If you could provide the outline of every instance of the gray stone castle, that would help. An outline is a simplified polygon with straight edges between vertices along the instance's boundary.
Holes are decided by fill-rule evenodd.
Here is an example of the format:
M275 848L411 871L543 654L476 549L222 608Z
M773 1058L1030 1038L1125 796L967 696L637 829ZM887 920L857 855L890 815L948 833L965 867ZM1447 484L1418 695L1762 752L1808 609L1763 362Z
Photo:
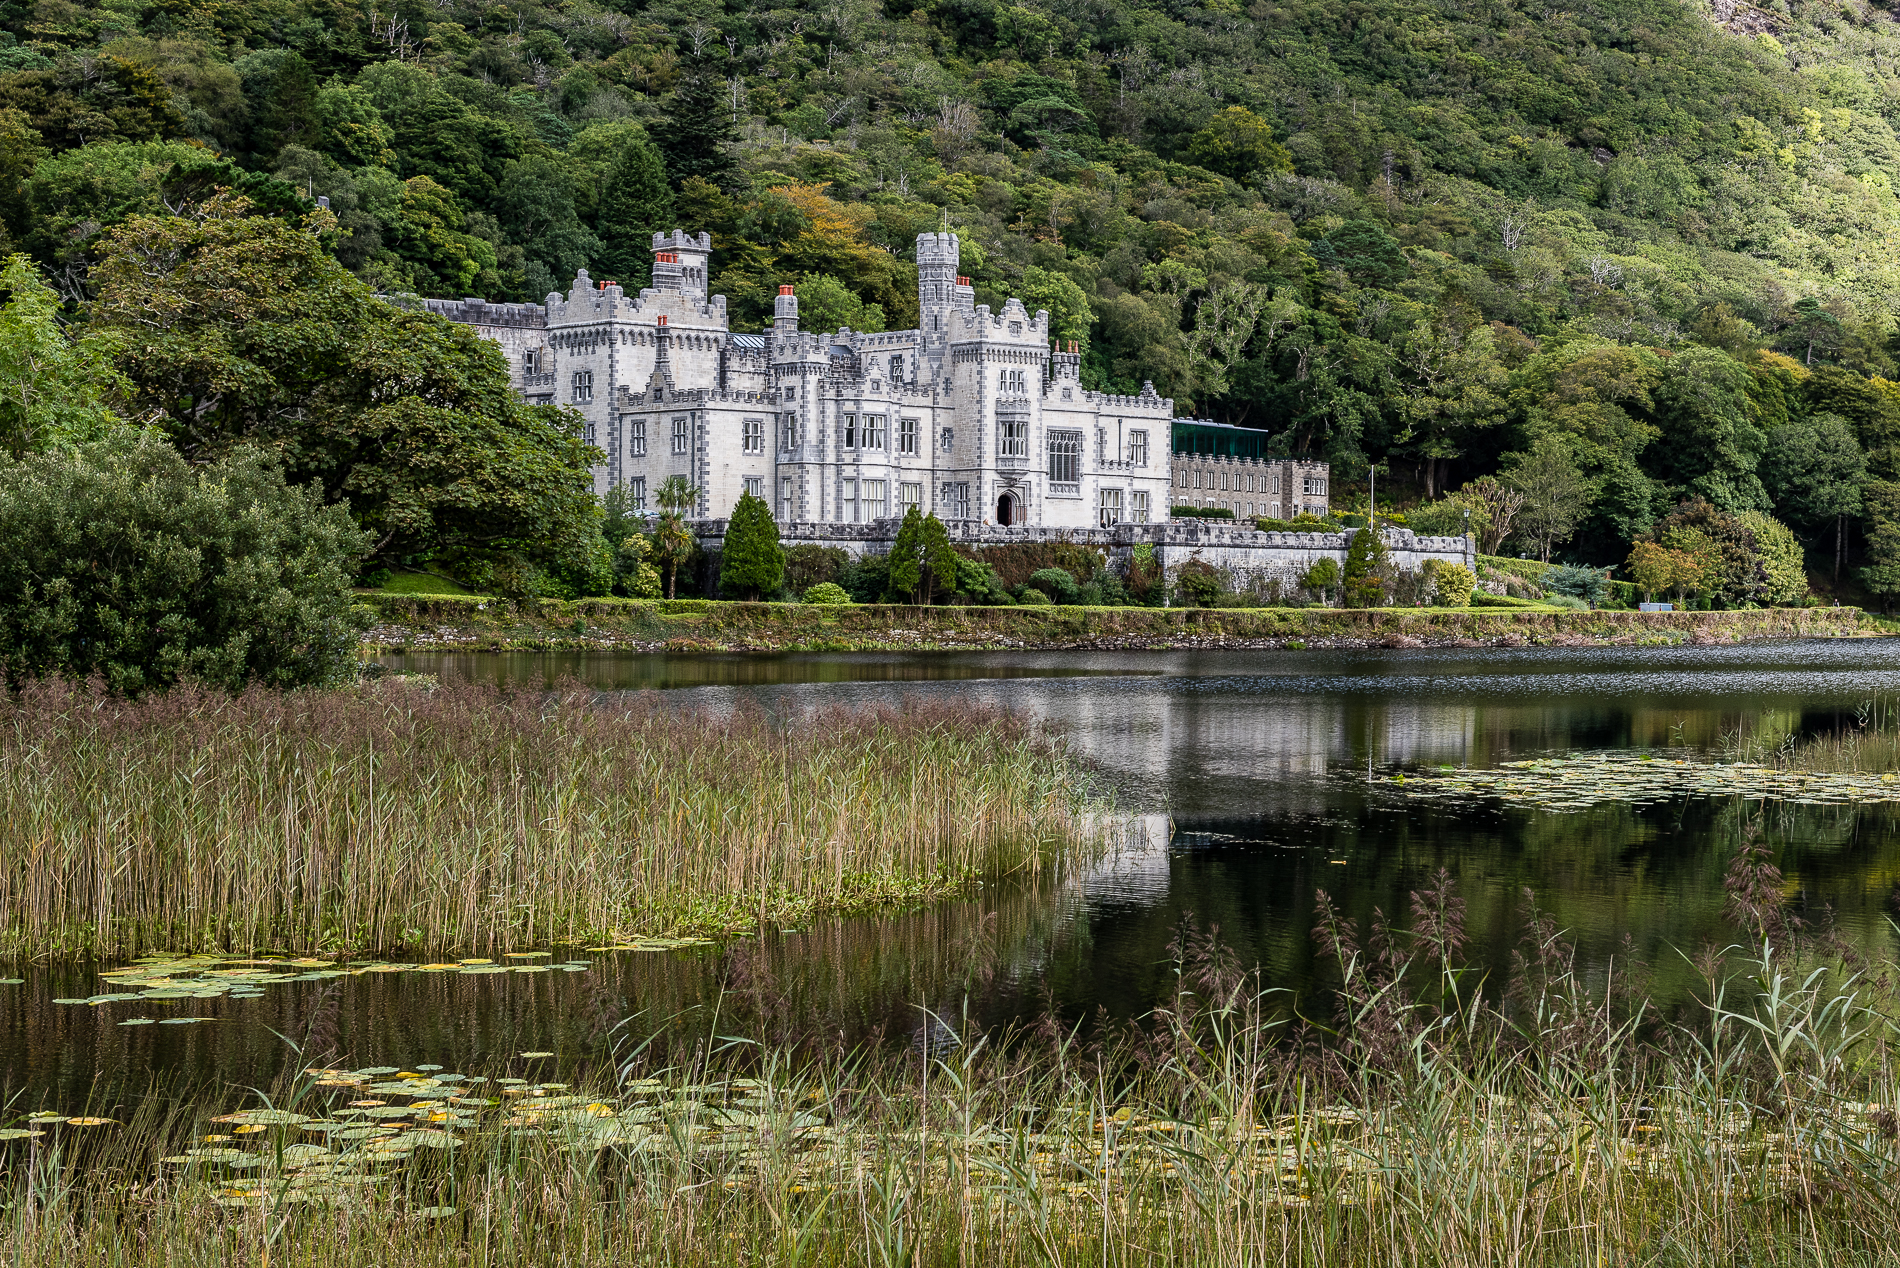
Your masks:
M429 300L430 310L476 327L502 346L528 399L570 405L586 418L589 437L608 457L594 473L597 492L621 485L644 508L667 476L680 475L700 490L699 519L726 516L744 492L765 498L781 523L866 524L920 509L974 525L1086 529L1166 521L1170 506L1173 403L1147 385L1137 397L1097 393L1080 385L1078 350L1052 348L1048 316L1011 297L999 313L975 302L955 233L923 233L916 240L920 329L881 333L803 331L794 287L780 287L772 330L762 336L731 331L724 296L708 295L709 234L653 236L653 285L634 296L580 272L567 295L551 292L544 305Z

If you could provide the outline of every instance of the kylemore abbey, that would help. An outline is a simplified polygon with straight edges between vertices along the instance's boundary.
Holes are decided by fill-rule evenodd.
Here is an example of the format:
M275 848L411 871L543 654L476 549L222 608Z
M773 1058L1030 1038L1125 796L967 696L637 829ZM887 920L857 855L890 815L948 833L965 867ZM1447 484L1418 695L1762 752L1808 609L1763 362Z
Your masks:
M724 517L744 492L766 499L780 523L871 524L919 507L944 519L989 528L1095 529L1166 522L1171 506L1225 508L1242 520L1327 512L1327 465L1268 456L1263 432L1174 417L1173 403L1146 384L1138 396L1105 395L1082 386L1078 348L1052 344L1048 316L1011 297L999 313L976 303L955 233L923 233L916 240L920 329L877 333L802 330L794 287L781 286L772 328L762 335L731 331L724 297L707 293L711 235L677 231L653 236L652 286L630 297L620 285L577 275L568 294L550 293L544 305L428 300L431 310L474 327L502 345L524 396L578 409L607 461L595 471L596 491L623 486L641 508L667 476L682 475L699 490L698 519Z

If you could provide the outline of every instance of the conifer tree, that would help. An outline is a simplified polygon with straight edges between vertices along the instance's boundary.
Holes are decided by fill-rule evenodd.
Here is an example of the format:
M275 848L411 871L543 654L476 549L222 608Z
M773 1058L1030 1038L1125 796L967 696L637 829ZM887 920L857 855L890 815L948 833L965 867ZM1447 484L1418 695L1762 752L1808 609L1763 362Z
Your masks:
M924 518L922 529L922 559L924 574L923 596L926 603L930 602L933 591L955 592L959 575L959 558L951 544L946 526L933 512Z
M1384 606L1384 579L1390 563L1389 555L1376 527L1355 531L1349 546L1341 584L1343 605L1350 608L1364 608Z
M918 594L923 582L923 528L921 511L914 503L907 510L901 523L889 557L889 570L887 575L888 597L900 601L919 602Z
M667 182L667 171L658 150L649 137L638 133L627 140L601 191L594 229L605 247L599 259L599 275L619 282L630 293L649 283L651 234L669 229L673 196Z
M929 604L935 591L954 592L958 577L958 557L950 542L946 526L933 513L926 517L914 503L906 513L891 551L886 594L893 600Z
M683 58L682 71L668 118L659 135L666 173L675 188L694 176L728 190L735 184L736 165L730 146L737 140L729 83L721 65L723 54L710 45Z
M763 594L777 591L784 581L785 560L776 525L765 500L748 493L742 495L728 523L721 560L720 589L723 595L742 594L755 602Z

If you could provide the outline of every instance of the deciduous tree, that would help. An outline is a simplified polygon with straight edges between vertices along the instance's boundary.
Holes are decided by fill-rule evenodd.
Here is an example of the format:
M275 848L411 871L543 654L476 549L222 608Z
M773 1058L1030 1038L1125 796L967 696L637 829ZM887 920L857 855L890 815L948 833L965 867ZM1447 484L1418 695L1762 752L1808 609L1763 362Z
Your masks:
M1528 455L1522 455L1506 474L1505 480L1524 498L1515 518L1516 529L1536 545L1542 561L1548 563L1552 547L1569 540L1592 500L1593 490L1571 456L1569 444L1563 437L1549 436L1540 439Z
M602 593L613 576L589 469L600 453L584 442L575 415L520 400L500 350L468 328L380 301L323 249L322 237L335 223L322 211L298 225L251 214L243 199L222 195L182 216L135 216L104 239L91 325L116 336L126 416L154 421L192 461L206 461L248 445L275 453L293 481L316 481L328 501L347 503L380 558L433 557L477 585L492 584L486 570L500 565L526 591Z
M24 255L13 255L0 266L0 445L16 460L29 452L66 447L102 436L117 421L104 400L119 381L111 359L119 341L109 332L72 330L60 319L58 298Z

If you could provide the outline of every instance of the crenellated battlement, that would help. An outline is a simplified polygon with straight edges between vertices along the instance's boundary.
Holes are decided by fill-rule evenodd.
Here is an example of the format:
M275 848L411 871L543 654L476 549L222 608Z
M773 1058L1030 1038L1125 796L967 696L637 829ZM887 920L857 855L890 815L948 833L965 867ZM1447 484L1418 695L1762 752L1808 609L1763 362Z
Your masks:
M1174 402L1172 398L1162 398L1156 393L1151 381L1145 381L1142 392L1134 397L1102 393L1086 390L1082 393L1084 402L1112 410L1136 412L1164 412L1172 418Z
M468 297L460 300L423 298L419 301L427 311L462 324L526 328L545 328L546 312L543 306L530 303L492 303L480 297Z

